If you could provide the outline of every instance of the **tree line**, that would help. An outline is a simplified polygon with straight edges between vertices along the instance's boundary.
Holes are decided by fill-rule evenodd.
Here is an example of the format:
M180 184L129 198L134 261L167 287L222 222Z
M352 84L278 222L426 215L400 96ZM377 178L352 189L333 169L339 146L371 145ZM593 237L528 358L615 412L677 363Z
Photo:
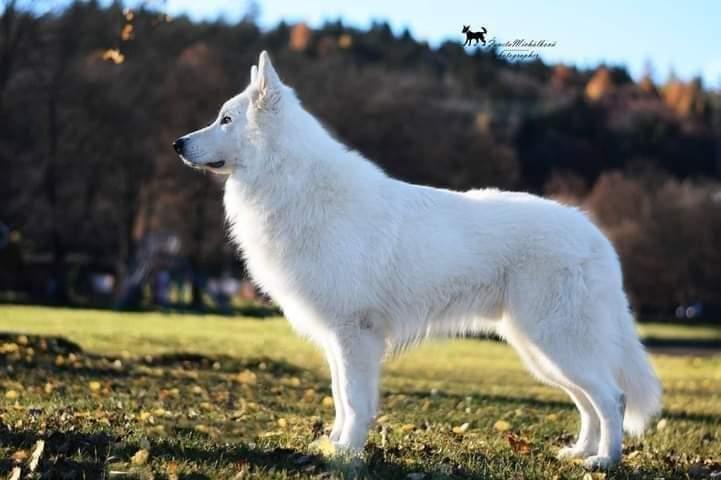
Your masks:
M132 304L142 301L142 289L128 290L128 278L140 276L136 286L144 288L153 271L164 269L182 272L190 278L192 304L202 308L204 281L223 272L242 275L243 266L224 236L220 181L183 167L170 146L175 137L209 123L223 101L244 88L259 51L269 49L286 83L294 87L305 104L339 138L373 160L392 175L408 181L458 189L493 187L522 190L553 196L586 209L611 237L620 252L633 305L645 312L668 312L678 305L721 305L721 96L698 81L683 82L671 76L664 84L655 84L650 75L635 82L621 66L601 66L592 70L534 62L508 63L495 49L462 48L462 37L434 48L404 32L397 35L382 21L363 31L336 21L317 29L281 23L267 31L259 28L252 8L241 20L195 22L146 7L130 10L118 3L78 2L44 14L15 0L6 0L0 21L0 202L0 284L6 298L83 304L89 272L106 272L115 278L108 304L122 297Z

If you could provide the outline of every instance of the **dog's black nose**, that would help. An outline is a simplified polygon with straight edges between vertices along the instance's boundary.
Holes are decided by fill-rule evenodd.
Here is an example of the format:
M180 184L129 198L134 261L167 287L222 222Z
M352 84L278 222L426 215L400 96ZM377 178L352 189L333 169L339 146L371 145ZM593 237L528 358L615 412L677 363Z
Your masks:
M182 136L181 138L176 139L173 144L173 147L176 152L176 153L181 154L183 149L183 147L185 140Z

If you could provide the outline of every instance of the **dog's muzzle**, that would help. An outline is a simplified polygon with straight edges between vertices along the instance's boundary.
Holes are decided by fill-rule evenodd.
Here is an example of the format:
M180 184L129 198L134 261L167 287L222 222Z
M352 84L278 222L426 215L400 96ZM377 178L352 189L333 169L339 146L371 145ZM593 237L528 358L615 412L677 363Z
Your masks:
M183 155L184 147L186 140L184 137L180 137L173 142L173 147L175 151L181 158L185 163L194 168L201 168L208 167L213 169L217 169L222 167L225 165L225 161L220 161L205 163L197 163L192 161L188 159Z

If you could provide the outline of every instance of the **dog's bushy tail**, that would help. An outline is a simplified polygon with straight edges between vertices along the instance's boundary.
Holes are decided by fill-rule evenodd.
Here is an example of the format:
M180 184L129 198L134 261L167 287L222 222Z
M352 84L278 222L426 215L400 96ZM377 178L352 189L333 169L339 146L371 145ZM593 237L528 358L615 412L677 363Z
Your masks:
M625 311L621 327L624 332L623 339L623 353L617 374L617 379L626 397L626 405L623 425L625 432L638 437L642 435L650 418L654 416L660 412L662 391L660 383L649 361L648 355L638 338L634 330L634 320L630 312Z

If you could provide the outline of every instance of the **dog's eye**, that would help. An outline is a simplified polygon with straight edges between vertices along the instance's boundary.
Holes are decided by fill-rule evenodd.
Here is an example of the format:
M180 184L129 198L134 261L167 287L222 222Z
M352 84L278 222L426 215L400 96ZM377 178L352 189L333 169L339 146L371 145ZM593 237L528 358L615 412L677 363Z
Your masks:
M231 123L232 119L228 116L226 115L222 117L220 124L223 125Z

